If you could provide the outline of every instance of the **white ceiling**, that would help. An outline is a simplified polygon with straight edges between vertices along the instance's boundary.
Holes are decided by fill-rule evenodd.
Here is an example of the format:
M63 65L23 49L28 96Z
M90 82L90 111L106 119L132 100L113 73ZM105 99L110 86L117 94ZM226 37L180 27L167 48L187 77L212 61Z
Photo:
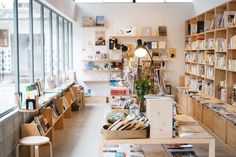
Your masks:
M133 3L133 0L74 0L75 2L82 3ZM136 3L157 3L172 2L191 2L194 0L135 0Z

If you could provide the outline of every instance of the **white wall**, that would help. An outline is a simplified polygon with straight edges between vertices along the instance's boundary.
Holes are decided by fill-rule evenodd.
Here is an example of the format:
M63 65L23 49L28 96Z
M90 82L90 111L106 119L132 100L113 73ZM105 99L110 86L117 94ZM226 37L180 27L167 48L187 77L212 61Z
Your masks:
M50 7L57 11L61 13L68 18L70 18L70 20L75 19L76 9L76 3L71 0L40 0L44 3L48 5L48 3Z
M192 3L155 3L150 4L80 4L78 8L79 11L77 19L79 19L75 25L78 30L76 35L79 38L75 40L76 52L75 50L76 60L83 58L81 50L82 46L82 33L79 28L81 25L81 16L89 16L96 17L96 15L104 15L108 24L107 37L108 37L114 34L119 30L127 26L131 26L136 25L139 29L143 26L150 26L155 28L161 25L166 25L168 30L168 43L169 47L173 47L177 49L177 54L176 58L171 60L168 64L169 67L168 78L171 81L172 85L177 85L179 76L184 74L184 21L192 16ZM95 95L106 95L107 93L104 88L104 85L93 85L92 88L96 89ZM83 80L85 76L81 71L81 63L75 63L76 70L79 71L79 79ZM104 89L104 91L100 90Z
M229 1L231 0L193 0L193 16L196 16L210 9L220 5Z

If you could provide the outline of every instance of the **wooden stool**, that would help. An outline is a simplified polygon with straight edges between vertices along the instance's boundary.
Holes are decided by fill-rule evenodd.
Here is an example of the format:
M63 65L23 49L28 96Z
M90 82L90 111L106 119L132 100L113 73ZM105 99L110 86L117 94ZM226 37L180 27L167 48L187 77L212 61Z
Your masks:
M21 139L20 140L19 144L17 145L16 156L17 157L19 157L19 147L22 145L26 146L30 146L31 148L31 157L39 157L39 146L45 144L47 144L48 143L50 147L50 157L54 157L52 155L52 145L49 138L44 136L27 136L29 137L25 137ZM34 156L33 153L33 149L34 151Z

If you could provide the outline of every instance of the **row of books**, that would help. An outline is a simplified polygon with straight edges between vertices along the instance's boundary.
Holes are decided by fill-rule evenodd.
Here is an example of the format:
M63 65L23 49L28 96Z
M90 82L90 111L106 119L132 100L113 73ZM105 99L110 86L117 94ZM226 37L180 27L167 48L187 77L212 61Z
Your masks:
M197 22L193 24L189 24L188 27L188 35L192 34L201 33L201 32L213 30L213 29L224 28L236 25L236 11L225 11L222 13L217 13L214 18L206 20L198 21Z
M236 71L236 59L229 59L228 62L228 70L235 71Z
M236 35L235 35L230 38L228 47L232 49L235 49L236 47Z
M185 55L185 59L187 62L191 62L204 63L204 52L203 51L199 51L198 53L193 52L195 53L188 53Z
M214 65L214 54L206 54L205 59L205 64L212 65Z
M190 71L191 73L199 76L203 76L204 74L204 65L194 65L190 67Z
M214 68L212 67L206 67L205 70L205 77L209 79L213 79L214 77Z
M37 125L38 133L40 135L44 136L46 133L50 128L51 127L48 121L44 115L42 114L39 115L34 117L34 120L30 123Z
M227 50L227 46L226 39L222 38L218 38L215 40L211 38L212 39L200 40L194 41L186 43L186 49L193 50L198 50L213 49L217 52L226 52Z
M217 54L215 58L215 66L218 68L222 69L226 69L226 55L224 54Z

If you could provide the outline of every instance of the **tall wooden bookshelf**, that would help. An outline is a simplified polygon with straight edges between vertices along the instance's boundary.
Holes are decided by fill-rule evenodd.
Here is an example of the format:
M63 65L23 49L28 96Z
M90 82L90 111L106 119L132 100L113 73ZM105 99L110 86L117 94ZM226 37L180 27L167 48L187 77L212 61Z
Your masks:
M232 0L215 8L209 10L197 16L192 18L185 21L185 65L185 85L206 95L220 99L224 102L230 104L236 105L236 102L232 101L233 90L233 86L236 86L236 65L230 61L236 62L236 40L232 41L232 37L236 37L236 1ZM228 18L230 14L234 14L234 17L231 15L232 21L231 23Z

